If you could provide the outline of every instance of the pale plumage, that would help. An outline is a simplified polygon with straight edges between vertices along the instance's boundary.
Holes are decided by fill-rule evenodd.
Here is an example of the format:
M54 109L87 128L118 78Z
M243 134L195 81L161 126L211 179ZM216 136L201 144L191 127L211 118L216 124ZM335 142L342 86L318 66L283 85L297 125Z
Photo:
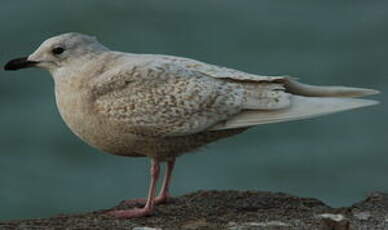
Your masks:
M233 70L213 66L212 72L205 72L201 67L206 64L182 58L156 55L134 55L137 60L135 65L131 64L130 60L133 56L128 59L128 63L121 67L116 68L117 73L108 72L101 75L101 79L110 79L102 85L97 78L96 90L105 92L95 100L99 112L108 118L123 121L129 126L135 127L145 136L183 136L205 131L217 123L226 120L245 109L276 109L289 107L289 94L284 92L284 87L278 83L272 83L271 77L263 77L263 81L259 84L247 82L236 82L222 78L214 78L210 73L224 74L228 77ZM240 76L244 76L242 72L239 72ZM216 72L217 68L221 71Z
M375 101L351 98L375 94L376 90L344 87L332 87L312 86L300 83L293 78L282 76L262 76L217 66L186 58L161 55L132 54L112 51L98 43L95 38L75 33L70 33L47 39L30 57L12 60L5 66L5 70L14 70L26 67L36 66L47 69L54 76L56 97L59 110L66 123L75 134L94 147L110 153L126 156L147 156L152 158L152 177L148 199L144 209L116 211L109 213L115 216L129 218L151 214L155 203L167 200L170 177L176 157L184 153L192 151L210 142L237 134L255 125L309 118L326 114L375 104ZM159 197L155 199L156 181L159 177L159 161L168 161L167 173Z
M217 130L251 126L261 124L309 118L316 116L374 104L374 101L358 99L313 99L296 95L308 95L316 93L325 96L351 97L369 95L378 93L374 90L345 87L319 87L302 84L289 77L255 75L186 58L158 55L145 55L112 53L111 55L122 55L120 59L128 59L123 66L116 66L113 73L109 70L96 79L97 84L96 91L104 91L104 94L96 99L96 105L99 112L110 119L121 121L125 125L132 128L132 132L143 136L162 137L191 135L209 130ZM249 113L251 118L245 122ZM254 115L258 119L251 119ZM131 64L134 57L135 63ZM106 58L111 59L108 54Z

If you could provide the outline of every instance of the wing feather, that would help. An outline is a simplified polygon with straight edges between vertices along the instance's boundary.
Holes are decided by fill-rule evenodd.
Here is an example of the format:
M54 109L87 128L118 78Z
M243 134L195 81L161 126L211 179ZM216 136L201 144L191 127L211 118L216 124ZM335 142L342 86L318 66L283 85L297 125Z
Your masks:
M96 89L98 97L95 101L96 110L103 116L121 123L130 128L133 133L150 136L176 136L187 135L203 131L223 120L227 119L241 110L244 98L244 88L236 84L209 77L201 73L189 70L175 62L157 59L153 61L146 61L141 64L137 63L135 67L126 65L119 68L114 72L107 72L106 76L102 76L106 81L100 79Z

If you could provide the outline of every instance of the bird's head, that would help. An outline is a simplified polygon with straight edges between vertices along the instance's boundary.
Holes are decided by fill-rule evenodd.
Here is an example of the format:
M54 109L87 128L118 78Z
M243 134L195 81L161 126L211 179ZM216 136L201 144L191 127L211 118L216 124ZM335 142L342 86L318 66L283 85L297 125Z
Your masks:
M36 51L27 57L17 58L9 61L4 67L5 70L16 70L29 67L37 67L46 69L51 72L63 67L74 64L79 64L90 59L94 54L108 50L107 48L102 45L93 37L77 33L67 33L65 34L59 35L48 39L41 44Z

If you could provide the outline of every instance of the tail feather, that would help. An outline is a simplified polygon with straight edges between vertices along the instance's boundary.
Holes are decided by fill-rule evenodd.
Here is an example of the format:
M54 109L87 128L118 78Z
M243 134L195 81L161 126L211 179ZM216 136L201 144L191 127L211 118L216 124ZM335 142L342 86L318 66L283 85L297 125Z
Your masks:
M218 124L210 130L220 130L254 126L257 125L281 122L311 118L324 115L349 110L374 105L379 103L376 101L372 100L348 98L312 97L294 96L291 97L291 106L285 109L273 110L250 110L244 111L229 120ZM360 96L360 93L356 94ZM354 93L350 95L355 95ZM333 90L337 91L338 89Z
M371 89L357 88L338 86L317 86L301 83L291 78L287 78L285 82L286 91L293 94L310 97L361 97L370 95L374 95L379 93L379 91Z

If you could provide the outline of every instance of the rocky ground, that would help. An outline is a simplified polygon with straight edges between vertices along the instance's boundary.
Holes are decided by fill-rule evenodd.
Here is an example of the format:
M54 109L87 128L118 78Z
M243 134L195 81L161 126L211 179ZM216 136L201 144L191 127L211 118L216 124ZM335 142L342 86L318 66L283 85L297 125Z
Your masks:
M122 219L117 219L104 215L105 210L100 210L95 212L69 215L62 215L41 219L20 220L0 222L0 230L23 229L29 230L42 229L66 229L71 230L100 229L164 230L174 230L221 229L238 230L275 229L284 230L288 229L325 230L388 230L388 194L380 193L372 193L363 201L355 204L350 207L338 208L332 208L317 199L305 198L279 193L248 191L200 191L172 199L168 204L159 205L153 216L128 220ZM132 207L120 204L112 209L126 209Z

